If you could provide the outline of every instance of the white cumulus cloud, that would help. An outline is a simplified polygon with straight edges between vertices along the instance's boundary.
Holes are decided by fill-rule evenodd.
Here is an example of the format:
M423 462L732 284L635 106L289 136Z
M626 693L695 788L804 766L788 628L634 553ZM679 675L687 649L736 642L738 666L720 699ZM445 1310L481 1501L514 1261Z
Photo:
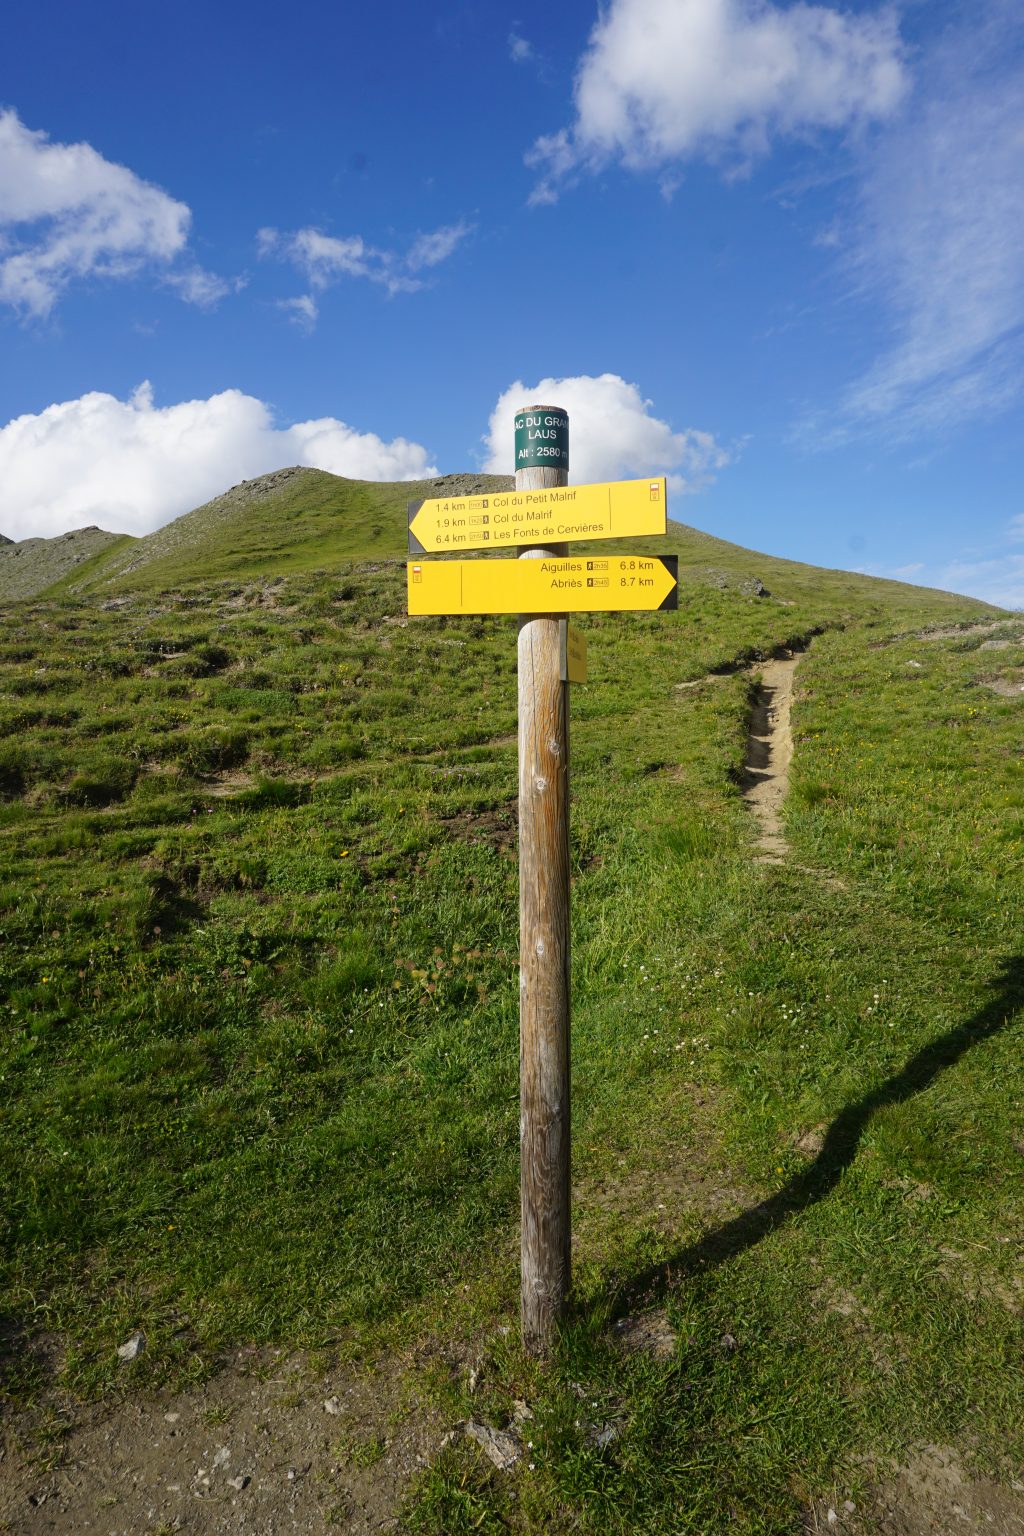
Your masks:
M643 398L637 386L613 373L599 375L541 379L531 386L516 380L499 398L489 420L485 469L495 473L510 473L514 467L514 417L517 410L534 403L562 406L570 417L570 473L574 482L584 483L665 473L675 494L698 491L712 482L717 471L729 463L729 455L708 432L690 428L678 431L651 413L652 402Z
M536 203L556 201L560 187L580 169L595 169L617 158L632 168L652 168L698 156L741 164L767 152L773 137L845 129L889 114L898 104L906 85L895 12L890 8L853 15L825 5L799 3L783 7L768 0L612 0L598 17L576 75L573 125L539 139L526 159L542 173L531 200Z
M29 130L13 110L0 110L0 300L23 314L41 319L49 315L67 287L78 278L128 278L153 265L187 302L209 307L228 291L223 281L192 263L178 270L172 265L186 253L191 214L187 206L123 166L108 161L89 144L52 143L44 132Z
M112 531L143 535L235 484L286 465L300 464L355 478L385 480L424 478L437 474L425 447L401 437L387 441L330 417L279 427L266 403L235 389L209 397L158 408L146 383L126 402L99 391L14 419L0 430L0 532L13 539L55 535L92 523Z

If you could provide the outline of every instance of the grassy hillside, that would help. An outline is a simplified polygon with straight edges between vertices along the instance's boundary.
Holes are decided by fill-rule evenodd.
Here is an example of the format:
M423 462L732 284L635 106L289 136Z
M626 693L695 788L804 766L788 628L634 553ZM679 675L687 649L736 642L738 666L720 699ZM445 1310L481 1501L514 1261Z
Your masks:
M406 551L407 501L447 492L465 495L479 488L511 486L510 477L454 475L423 482L373 482L349 480L310 468L292 467L243 483L146 537L112 550L110 559L72 576L63 586L68 591L94 591L104 587L135 591L197 579L275 577L328 569L342 560L402 557Z
M16 542L0 537L0 601L22 600L33 597L58 584L71 573L81 574L104 562L109 554L135 541L92 527L73 531L51 539L33 538Z
M98 552L85 535L111 539L97 530L83 530L56 540L27 541L43 547L37 556L39 571L30 588L11 586L5 579L4 555L0 554L0 601L39 595L82 597L161 591L185 594L191 587L215 581L249 582L330 572L344 562L407 558L407 502L416 498L511 488L513 477L461 474L420 482L374 482L350 480L317 470L293 466L242 484L142 539L121 537ZM934 598L918 587L863 579L849 573L829 572L751 552L672 520L667 538L636 543L680 556L683 580L700 586L737 587L749 597L758 582L771 588L782 580L791 600L819 597L834 616L845 602L856 607L888 602L893 593L907 610L925 611ZM957 611L980 611L983 605L956 598ZM58 547L64 548L52 570L41 563L43 550L56 562ZM581 543L576 548L598 550L601 546ZM80 549L77 565L70 552Z
M150 539L112 552L66 590L0 611L0 1073L6 1101L0 1151L0 1356L13 1412L45 1393L57 1341L61 1383L76 1394L125 1390L113 1346L141 1327L149 1342L128 1390L209 1372L232 1344L269 1341L351 1354L433 1338L432 1360L470 1339L486 1355L485 1386L471 1401L465 1374L438 1370L429 1388L449 1418L483 1414L499 1424L523 1396L535 1411L533 1469L499 1480L469 1444L448 1448L421 1479L406 1521L416 1531L795 1532L818 1500L859 1499L884 1459L919 1441L951 1443L996 1474L1024 1452L1020 1267L1024 1130L1020 1085L1024 786L1020 764L1024 623L962 598L791 564L676 527L683 581L678 614L585 618L592 681L573 691L575 1318L546 1372L516 1350L517 1125L514 624L503 620L406 620L401 564L408 485L372 488L301 470L251 500L238 490ZM800 669L787 863L758 864L739 788L752 681L738 666L815 635ZM613 1319L655 1309L670 1333L666 1359L622 1353ZM593 1420L617 1425L612 1441L593 1444Z

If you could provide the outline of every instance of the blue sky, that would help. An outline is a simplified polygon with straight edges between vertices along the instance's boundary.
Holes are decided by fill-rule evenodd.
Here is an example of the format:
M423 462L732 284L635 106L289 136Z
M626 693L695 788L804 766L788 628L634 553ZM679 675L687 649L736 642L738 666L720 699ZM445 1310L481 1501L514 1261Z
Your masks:
M1016 0L796 5L754 0L576 0L514 7L290 4L40 4L8 14L0 66L0 531L19 538L91 523L142 533L242 478L294 461L381 479L473 468L512 469L511 410L541 392L571 411L574 480L668 473L671 514L710 532L774 554L941 585L1024 607L1024 196L1024 14Z

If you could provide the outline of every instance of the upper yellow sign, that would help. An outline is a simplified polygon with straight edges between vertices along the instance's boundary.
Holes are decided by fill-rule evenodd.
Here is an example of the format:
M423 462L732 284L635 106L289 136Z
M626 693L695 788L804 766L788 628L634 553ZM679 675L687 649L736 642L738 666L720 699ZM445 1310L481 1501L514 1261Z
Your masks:
M429 561L407 565L408 610L411 615L504 614L538 614L580 611L609 611L673 609L677 606L677 557L649 557L616 555L598 558L538 559L492 559Z
M573 540L660 535L667 533L666 482L662 476L649 479L526 491L506 491L475 496L408 502L410 554L510 547Z

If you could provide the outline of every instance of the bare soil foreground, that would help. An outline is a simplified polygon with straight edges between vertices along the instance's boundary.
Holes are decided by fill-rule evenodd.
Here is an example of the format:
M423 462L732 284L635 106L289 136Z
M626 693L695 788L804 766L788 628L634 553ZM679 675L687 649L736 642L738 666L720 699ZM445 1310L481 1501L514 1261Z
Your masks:
M396 1370L314 1376L306 1359L279 1351L243 1352L203 1388L180 1395L163 1394L85 1408L66 1407L55 1419L67 1432L43 1449L37 1442L20 1450L10 1434L0 1461L0 1530L27 1536L95 1532L107 1536L134 1536L140 1532L203 1532L258 1536L337 1529L359 1534L397 1529L396 1514L410 1478L437 1452L441 1432Z
M864 1512L820 1506L813 1511L807 1532L845 1531L860 1536L967 1536L984 1531L996 1536L1015 1536L1024 1531L1024 1485L1015 1482L1009 1489L987 1479L972 1481L965 1472L955 1451L947 1447L928 1445L917 1448L906 1464L878 1487Z

